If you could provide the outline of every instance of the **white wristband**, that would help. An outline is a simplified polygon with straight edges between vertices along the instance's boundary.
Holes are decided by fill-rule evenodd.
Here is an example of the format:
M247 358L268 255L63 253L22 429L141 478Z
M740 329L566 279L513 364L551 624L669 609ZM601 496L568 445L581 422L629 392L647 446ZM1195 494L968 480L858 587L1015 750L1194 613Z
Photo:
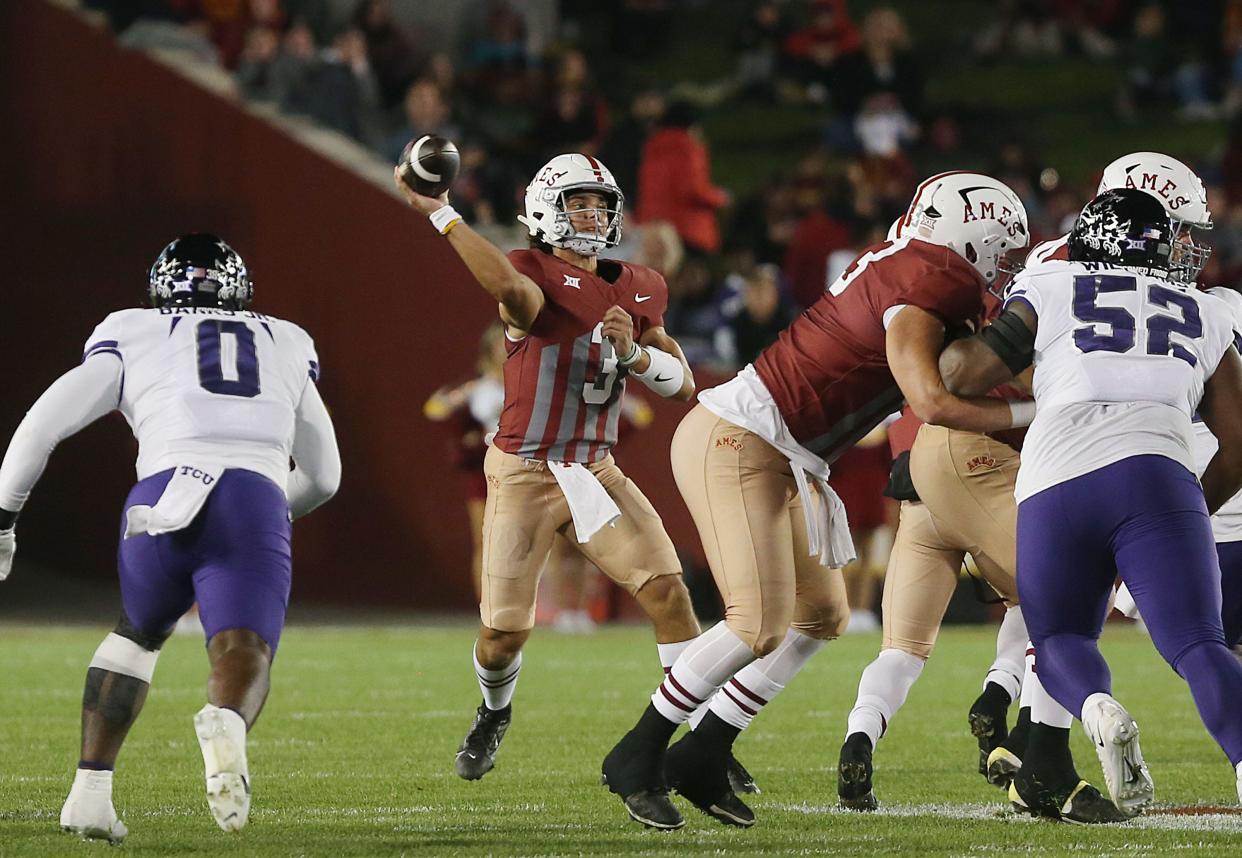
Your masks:
M456 225L462 221L461 215L450 205L446 205L429 214L429 219L434 228L441 234L446 234Z
M631 366L639 360L642 354L642 349L636 341L632 341L632 347L628 354L618 359L618 365L627 368Z
M1036 411L1036 403L1032 400L1006 400L1011 412L1011 426L1014 428L1021 428L1029 426L1035 417Z
M641 373L632 373L633 376L658 395L664 398L672 397L681 390L685 375L684 367L678 358L657 348L646 346L645 350L650 360L648 369Z

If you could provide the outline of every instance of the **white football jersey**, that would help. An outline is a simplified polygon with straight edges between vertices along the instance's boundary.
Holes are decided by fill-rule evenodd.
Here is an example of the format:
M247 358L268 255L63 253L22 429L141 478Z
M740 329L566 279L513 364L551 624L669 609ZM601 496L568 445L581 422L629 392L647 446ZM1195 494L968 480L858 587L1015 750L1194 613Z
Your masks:
M252 470L267 476L283 489L287 485L297 408L308 382L318 379L318 360L311 337L298 325L256 312L197 307L167 307L155 309L131 309L112 313L97 327L86 345L84 360L110 360L112 354L121 359L124 375L118 407L129 423L140 446L136 468L139 480L189 460Z
M1212 518L1212 526L1216 542L1242 541L1242 491L1224 504ZM1218 444L1215 437L1203 422L1197 420L1193 423L1192 452L1194 456L1197 474L1201 476L1217 450ZM1206 291L1224 300L1232 312L1236 336L1242 329L1242 293L1221 286Z
M1025 440L1015 494L1019 501L1049 487L1129 457L1147 454L1164 455L1194 470L1190 448L1191 422L1206 383L1234 339L1232 314L1222 299L1128 269L1092 263L1051 261L1023 271L1009 290L1006 302L1026 301L1039 317L1034 359L1034 394L1038 411Z

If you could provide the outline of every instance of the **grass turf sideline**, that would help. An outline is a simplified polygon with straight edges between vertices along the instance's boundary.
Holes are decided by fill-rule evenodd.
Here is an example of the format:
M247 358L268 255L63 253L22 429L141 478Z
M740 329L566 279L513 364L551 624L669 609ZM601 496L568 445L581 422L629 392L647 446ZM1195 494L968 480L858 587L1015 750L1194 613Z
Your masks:
M739 741L737 751L765 790L752 801L760 822L751 831L726 830L679 801L689 821L684 831L659 835L628 822L618 800L597 784L602 755L638 715L660 674L649 632L638 628L608 629L594 636L569 638L540 629L529 644L515 703L515 719L493 772L476 784L454 776L451 759L479 699L469 660L471 628L289 629L275 666L273 694L249 745L255 796L250 827L234 837L215 829L203 800L201 762L190 719L203 701L206 660L199 641L174 638L159 662L151 695L119 761L115 794L119 813L132 832L122 849L148 855L689 855L723 853L776 855L1115 855L1156 854L1235 855L1242 838L1242 816L1157 814L1129 825L1090 829L1023 819L1007 812L1003 796L974 773L975 745L965 726L965 712L993 655L992 629L947 629L927 669L877 751L876 787L883 812L864 816L835 810L835 761L859 673L878 648L879 637L871 634L832 642ZM57 819L76 761L81 686L86 663L105 631L19 628L0 631L6 716L0 719L0 856L69 855L102 845L79 844L57 831ZM1230 768L1199 722L1187 689L1137 631L1109 628L1103 646L1114 668L1116 692L1139 721L1162 807L1231 807L1236 801ZM1082 775L1103 786L1095 755L1076 727L1075 752Z

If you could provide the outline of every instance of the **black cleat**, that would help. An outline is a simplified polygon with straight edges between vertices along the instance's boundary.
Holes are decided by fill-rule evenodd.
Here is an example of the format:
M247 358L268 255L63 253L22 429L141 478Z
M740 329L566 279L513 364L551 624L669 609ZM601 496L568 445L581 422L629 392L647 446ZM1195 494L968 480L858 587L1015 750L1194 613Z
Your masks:
M511 722L511 705L499 710L488 709L485 704L480 704L471 727L456 754L455 763L456 772L463 779L476 780L481 778L494 767L496 752Z
M1011 804L1017 812L1039 817L1081 824L1104 824L1128 821L1129 817L1120 811L1114 804L1086 781L1080 779L1072 789L1049 788L1034 778L1019 772L1009 786L1009 797Z
M746 794L759 794L761 791L754 778L736 757L731 752L727 764L727 773L730 786L735 793Z
M1017 773L1021 768L1023 761L1004 745L999 745L988 755L986 767L986 777L989 783L1006 790Z
M868 812L876 810L879 805L874 793L872 783L872 746L869 737L863 733L855 733L848 736L840 751L838 771L838 789L839 805L843 808L858 811Z
M968 722L972 734L977 740L979 751L978 771L985 777L989 776L989 756L1008 736L1007 718L1010 696L994 683L988 683L983 691L971 706L968 715Z
M715 752L692 731L667 750L664 762L665 772L668 784L705 814L724 824L747 828L755 823L755 814L733 791L727 771L728 759Z
M662 747L642 741L632 730L610 751L603 762L601 782L613 793L621 797L629 816L646 827L661 830L675 830L684 826L685 820L669 798L663 774L664 753Z

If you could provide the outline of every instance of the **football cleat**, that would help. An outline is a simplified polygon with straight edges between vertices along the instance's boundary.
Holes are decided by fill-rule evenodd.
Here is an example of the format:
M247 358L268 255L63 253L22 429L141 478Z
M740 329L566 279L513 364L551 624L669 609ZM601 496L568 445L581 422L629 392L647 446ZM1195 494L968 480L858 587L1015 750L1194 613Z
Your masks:
M727 772L730 786L735 793L746 794L759 794L761 791L754 778L736 757L731 752L727 764Z
M1008 703L1001 700L1001 694L1006 702L1010 699L993 683L988 683L984 690L971 706L968 715L968 722L971 733L977 740L979 751L979 773L987 777L988 773L989 756L1008 736L1007 718L1008 710Z
M1076 786L1066 794L1056 795L1035 782L1018 776L1011 781L1008 790L1009 799L1015 811L1035 817L1054 819L1081 824L1102 824L1124 822L1130 819L1086 780L1079 780Z
M64 804L60 816L60 826L62 830L85 839L104 839L114 846L119 844L127 837L128 829L119 819L112 804L110 777L104 784L103 779L92 776L105 774L110 776L111 772L92 772L80 770L71 791Z
M1086 733L1094 744L1103 769L1106 785L1113 802L1120 811L1130 817L1140 814L1154 800L1154 785L1140 750L1138 725L1121 704L1107 694L1097 693L1088 697L1083 707L1081 720Z
M684 826L685 820L670 799L663 772L664 755L662 747L639 740L632 731L624 736L605 758L602 765L601 783L621 798L629 816L646 827L661 830L675 830Z
M1021 769L1022 761L1012 752L1002 745L995 748L987 757L985 774L988 782L1003 789L1008 788L1016 773Z
M868 812L876 810L879 805L874 793L872 783L872 746L869 737L863 733L854 733L847 738L840 751L838 770L838 790L839 804L842 808L859 811Z
M247 824L251 798L245 742L245 725L236 713L208 704L194 716L194 726L204 760L207 801L213 817L223 831L238 831Z
M1240 804L1242 804L1242 761L1235 768L1237 780L1237 790Z
M490 710L485 703L481 703L470 728L456 754L455 761L456 773L462 778L468 780L479 780L495 766L495 757L499 746L511 722L511 705L499 710Z
M755 816L752 810L739 798L731 787L727 769L727 761L714 752L691 731L665 752L664 769L668 785L705 814L724 824L747 828L754 824Z

